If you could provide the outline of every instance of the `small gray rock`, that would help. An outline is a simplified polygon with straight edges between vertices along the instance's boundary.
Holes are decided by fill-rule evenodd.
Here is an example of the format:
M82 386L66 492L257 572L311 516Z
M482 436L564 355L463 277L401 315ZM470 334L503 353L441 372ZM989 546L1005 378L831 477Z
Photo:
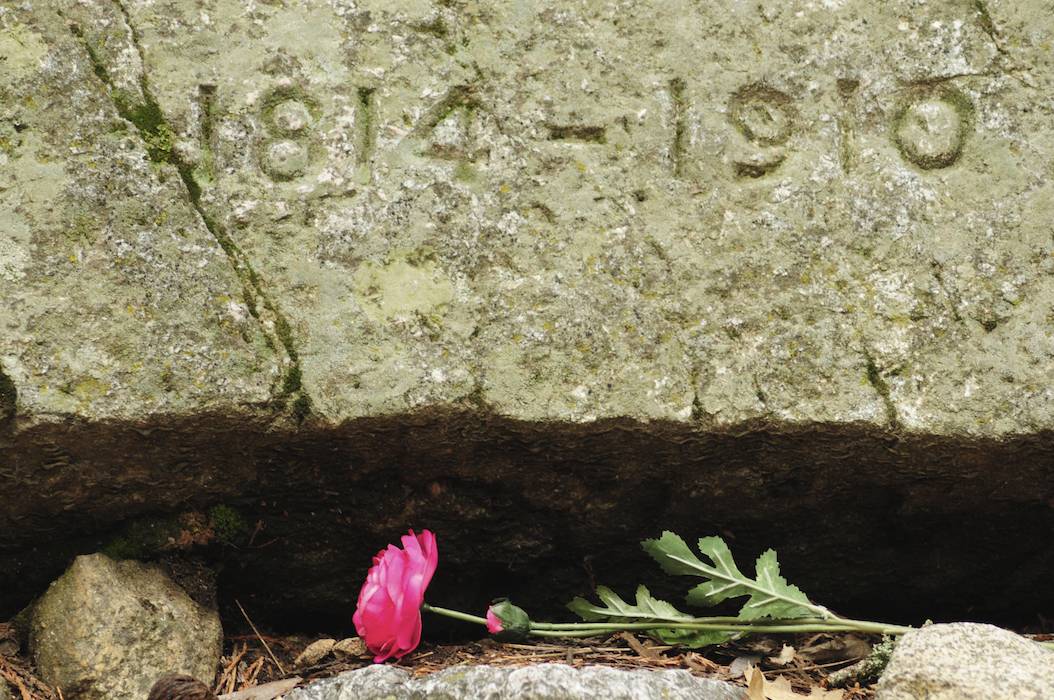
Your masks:
M597 666L578 669L556 663L515 668L500 668L485 666L454 667L422 678L413 678L407 671L389 666L377 665L345 673L298 690L286 696L286 700L497 700L528 698L532 700L592 700L596 698L615 700L741 700L743 689L719 681L696 678L684 670L661 671L636 670L629 671Z
M1054 697L1054 654L1031 641L1009 631L989 625L970 623L933 625L905 634L898 644L877 688L876 700L1048 700Z
M10 692L9 688L6 682L0 680L0 700L12 700L12 696Z
M47 682L62 689L67 700L143 700L158 677L166 673L184 673L210 684L221 654L222 630L217 613L196 603L157 567L133 561L116 562L101 554L78 557L62 577L52 584L34 610L30 632L30 648L40 674Z

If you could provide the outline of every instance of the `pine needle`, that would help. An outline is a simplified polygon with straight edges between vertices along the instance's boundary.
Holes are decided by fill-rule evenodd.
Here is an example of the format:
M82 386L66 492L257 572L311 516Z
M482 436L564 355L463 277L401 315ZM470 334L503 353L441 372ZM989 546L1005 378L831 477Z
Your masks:
M255 634L282 675L286 675L286 671L271 650L267 643L254 624L239 601L235 600L236 604Z

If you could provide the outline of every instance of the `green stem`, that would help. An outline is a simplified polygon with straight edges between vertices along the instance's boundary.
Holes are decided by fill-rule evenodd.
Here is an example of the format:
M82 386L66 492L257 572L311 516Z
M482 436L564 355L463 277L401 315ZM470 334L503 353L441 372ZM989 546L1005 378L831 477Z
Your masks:
M598 636L608 633L606 631L600 630L564 631L543 630L532 629L529 633L531 636L545 638L582 638Z
M762 623L745 623L741 621L737 624L721 623L717 624L692 622L672 623L647 622L643 623L582 623L575 626L566 626L559 629L537 627L532 624L531 634L543 633L547 636L566 634L576 635L591 631L596 634L621 631L646 631L660 629L711 631L781 633L859 631L879 634L900 635L913 628L879 623L837 624L816 621L808 622L793 620L782 621L770 620Z
M660 620L653 620L646 623L637 623L628 621L624 623L607 622L603 623L531 623L532 629L558 630L570 630L579 629L585 626L616 624L634 625L639 624L646 624L652 627L666 627L681 624L694 625L729 625L778 624L782 623L803 624L816 624L850 629L871 628L877 626L885 629L892 625L834 617L829 619L815 618L761 619L751 622L739 617L725 616L721 617L703 617L672 619L667 622Z
M424 602L421 608L422 610L459 620L484 625L488 624L485 618L444 608L432 606Z
M735 617L711 617L707 618L695 618L679 622L604 623L593 622L571 623L531 623L531 634L540 637L583 637L618 631L645 631L659 629L705 630L780 633L844 631L849 630L896 635L910 631L910 627L839 618L825 620L812 618L785 620L762 620L747 622ZM422 610L459 620L486 626L487 622L485 618L445 608L437 607L424 603Z
M842 631L849 630L882 634L902 634L912 628L902 626L836 617L825 619L818 618L764 619L745 621L740 617L700 617L667 622L655 621L636 623L629 622L621 623L532 623L532 629L573 631L585 628L656 629L665 628L680 629L727 629L731 630L750 629L757 629L761 626L811 625L821 627L821 631Z

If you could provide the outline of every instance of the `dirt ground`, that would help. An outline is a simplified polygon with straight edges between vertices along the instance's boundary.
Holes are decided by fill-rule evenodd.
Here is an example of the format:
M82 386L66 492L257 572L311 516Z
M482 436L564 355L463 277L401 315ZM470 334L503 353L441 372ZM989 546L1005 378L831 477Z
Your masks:
M622 633L587 639L548 639L540 642L502 643L490 639L460 644L425 644L395 664L419 676L462 665L516 666L541 663L559 663L578 667L597 664L626 669L684 669L697 676L736 683L743 686L746 700L863 700L875 697L871 683L852 683L844 688L831 688L828 675L866 658L879 638L855 633L761 636L702 650L685 651L660 644L644 636ZM223 657L213 685L219 695L252 688L274 681L296 677L306 683L372 664L359 639L336 641L301 635L271 635L255 631L226 637ZM13 628L0 622L0 677L12 687L15 700L65 700L60 692L43 682L19 647ZM1039 641L1054 640L1054 634L1033 635Z
M478 664L513 666L541 663L560 663L578 667L597 664L628 669L684 669L697 676L740 683L746 690L753 667L759 667L772 694L757 697L789 699L796 695L827 700L859 700L874 697L871 687L857 685L846 690L828 691L824 685L828 673L853 663L866 656L874 639L852 634L834 635L824 634L756 638L740 644L728 644L698 652L677 650L638 635L622 634L585 639L553 639L524 643L500 643L489 639L461 644L424 644L396 664L416 675L425 675L454 666ZM325 642L315 646L314 654L304 652L320 639L299 635L250 634L229 636L213 689L220 695L258 686L272 681L298 676L306 683L372 664L369 654L350 655L333 649L316 659L310 658L331 645ZM37 677L28 658L0 645L0 675L13 687L15 700L65 700L60 694ZM356 643L345 643L344 647L360 646Z

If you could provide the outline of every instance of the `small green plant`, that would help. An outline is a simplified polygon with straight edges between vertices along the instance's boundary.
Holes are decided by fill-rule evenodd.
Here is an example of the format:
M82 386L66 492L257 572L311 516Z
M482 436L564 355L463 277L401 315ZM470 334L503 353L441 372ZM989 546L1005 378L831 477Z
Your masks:
M642 547L668 574L694 576L704 580L687 593L687 604L697 607L712 607L731 599L746 598L736 616L702 618L680 611L670 603L654 598L644 586L638 587L636 605L629 605L607 587L598 586L597 593L602 605L595 605L582 598L576 598L567 606L587 623L607 623L611 629L635 629L648 632L664 642L689 647L700 647L724 642L751 632L857 631L899 634L910 628L838 617L824 606L815 604L796 586L789 584L781 573L776 551L769 549L758 557L753 578L739 570L724 539L715 536L702 538L696 543L702 559L676 534L666 531L659 538L642 541Z

